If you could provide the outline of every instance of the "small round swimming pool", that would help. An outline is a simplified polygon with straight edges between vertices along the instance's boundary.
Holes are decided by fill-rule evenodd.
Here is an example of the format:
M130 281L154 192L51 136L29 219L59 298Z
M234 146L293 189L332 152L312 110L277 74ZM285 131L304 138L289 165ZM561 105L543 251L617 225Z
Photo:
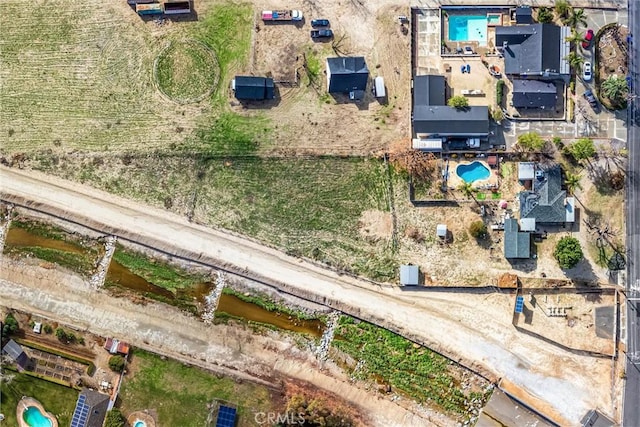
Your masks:
M477 161L475 161L469 164L462 164L457 166L456 171L457 175L467 183L473 183L474 181L486 179L490 177L490 171L485 165Z
M134 424L134 426L132 427L146 427L146 423L145 422L141 420L137 420Z
M29 406L23 413L23 418L26 423L31 427L52 427L53 424L50 419L41 412L40 409L34 406Z

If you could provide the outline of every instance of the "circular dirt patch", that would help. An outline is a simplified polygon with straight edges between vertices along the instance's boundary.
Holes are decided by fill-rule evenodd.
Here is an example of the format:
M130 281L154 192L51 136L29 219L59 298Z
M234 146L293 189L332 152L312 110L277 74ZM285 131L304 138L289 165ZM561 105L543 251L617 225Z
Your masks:
M218 65L215 53L207 46L197 40L183 40L170 43L157 57L154 66L154 80L160 92L170 99L179 103L192 103L200 101L212 93L217 84L219 73Z

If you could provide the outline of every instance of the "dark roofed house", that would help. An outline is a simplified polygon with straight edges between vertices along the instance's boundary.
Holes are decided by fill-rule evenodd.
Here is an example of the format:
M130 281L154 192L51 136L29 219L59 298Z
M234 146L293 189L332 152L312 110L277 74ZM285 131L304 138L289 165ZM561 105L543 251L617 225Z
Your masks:
M513 81L512 103L515 108L554 108L557 102L557 91L555 83L536 80L523 80L517 79Z
M496 45L503 55L505 63L505 74L524 77L531 76L552 79L568 77L570 73L569 62L565 59L569 52L570 46L566 39L570 34L570 28L565 26L561 27L551 24L544 24L539 23L528 25L504 26L496 26Z
M530 256L530 234L526 232L520 232L517 220L513 218L509 218L504 220L504 254L506 259L528 259Z
M19 371L22 371L28 368L31 363L31 359L26 354L21 346L13 340L9 340L7 344L4 346L3 351L6 354L15 362Z
M515 10L515 16L516 24L533 24L532 11L531 7L527 6L518 6Z
M445 102L445 76L433 75L414 76L413 90L414 94L413 117L414 132L417 138L422 139L434 137L457 137L461 138L472 137L487 137L489 133L489 115L487 106L473 106L461 109L447 106Z
M545 169L536 164L535 175L533 182L533 187L531 191L523 191L519 193L520 209L520 218L534 218L537 224L554 224L571 223L575 221L575 199L572 197L568 197L566 191L562 189L562 175L560 166L556 165Z
M274 84L273 79L264 77L244 76L236 76L232 81L232 88L235 93L235 97L240 100L258 100L273 99L275 96Z
M332 57L327 59L327 87L329 93L348 93L365 91L369 76L369 72L364 57Z
M71 427L102 427L109 407L110 398L109 395L103 394L93 390L84 388L79 395L71 422Z

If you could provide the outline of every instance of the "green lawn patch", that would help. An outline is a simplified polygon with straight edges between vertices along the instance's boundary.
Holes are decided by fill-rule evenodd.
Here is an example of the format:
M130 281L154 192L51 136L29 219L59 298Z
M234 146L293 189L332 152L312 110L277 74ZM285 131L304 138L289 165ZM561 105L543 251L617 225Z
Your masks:
M233 379L225 377L220 378L213 374L194 367L190 367L173 360L162 360L159 356L136 349L133 354L135 367L133 377L125 376L120 395L124 415L136 410L153 409L158 413L158 425L189 427L201 427L205 425L209 409L206 406L215 399L222 399L238 405L239 426L252 425L254 413L261 411L268 412L272 407L272 397L265 387L245 382L238 384Z
M189 149L195 147L205 156L243 156L255 154L260 144L270 143L271 128L269 120L262 116L254 116L248 117L229 112L224 112L205 125L200 126L197 130L195 141L187 145Z
M459 385L459 380L451 374L451 362L444 357L424 347L414 345L411 341L384 329L365 322L356 322L353 318L342 316L336 334L340 339L334 340L333 345L351 356L357 361L364 361L362 367L354 374L361 378L381 381L389 384L394 388L419 402L426 402L450 413L468 416L465 400L483 397L482 393L463 392Z
M478 194L477 192L476 198L481 201L486 199L486 193L479 192Z
M492 200L497 200L501 199L502 196L501 193L497 192L493 192L491 196Z
M69 426L78 396L78 392L71 388L60 385L32 376L20 373L5 370L5 372L15 376L10 382L0 384L0 405L2 412L6 417L2 424L8 426L17 426L16 413L16 408L18 403L23 396L33 397L43 404L45 410L53 414L57 418L59 426Z
M187 288L198 283L206 281L204 277L188 273L175 266L170 265L162 261L150 258L140 253L126 249L118 244L115 252L112 258L124 266L134 274L157 286L167 289L173 292L181 288Z
M219 73L215 53L205 44L195 40L173 41L161 52L156 61L155 76L159 89L168 97L179 102L196 102L214 91Z

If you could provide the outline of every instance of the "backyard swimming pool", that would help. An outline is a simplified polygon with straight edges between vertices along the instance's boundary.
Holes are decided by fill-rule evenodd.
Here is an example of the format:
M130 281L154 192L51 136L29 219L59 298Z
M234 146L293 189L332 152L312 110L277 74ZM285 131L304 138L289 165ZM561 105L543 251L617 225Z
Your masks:
M138 420L137 420L134 425L134 427L146 427L146 423L144 421Z
M456 174L463 180L468 183L472 183L478 180L482 180L486 179L490 177L490 171L485 165L475 160L472 164L462 164L457 166L456 170Z
M487 40L487 28L488 20L486 15L451 15L448 17L449 35L449 41L477 41L480 46L486 46Z
M31 427L52 427L53 424L50 419L43 414L41 412L37 407L33 406L29 406L23 413L23 418L26 423Z

